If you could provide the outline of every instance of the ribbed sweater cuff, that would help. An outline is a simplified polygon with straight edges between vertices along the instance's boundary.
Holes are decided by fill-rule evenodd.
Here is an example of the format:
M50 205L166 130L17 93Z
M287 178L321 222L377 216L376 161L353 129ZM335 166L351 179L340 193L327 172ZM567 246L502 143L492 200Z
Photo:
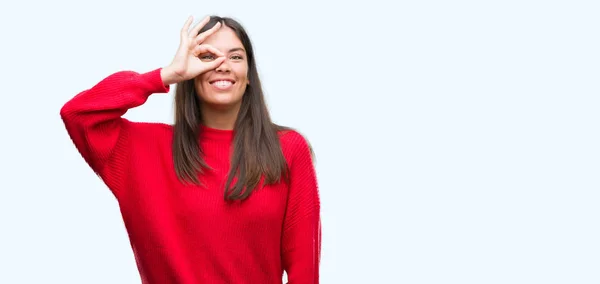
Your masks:
M170 90L170 85L165 85L161 77L161 71L162 67L161 67L145 73L140 74L142 81L149 83L148 85L150 93L168 93Z

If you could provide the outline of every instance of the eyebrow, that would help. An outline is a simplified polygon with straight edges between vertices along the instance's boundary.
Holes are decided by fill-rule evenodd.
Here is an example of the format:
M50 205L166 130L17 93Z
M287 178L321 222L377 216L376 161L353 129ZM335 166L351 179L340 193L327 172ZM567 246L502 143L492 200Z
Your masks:
M233 48L228 51L229 53L237 51L241 51L245 52L244 48L240 47L235 47L237 48Z

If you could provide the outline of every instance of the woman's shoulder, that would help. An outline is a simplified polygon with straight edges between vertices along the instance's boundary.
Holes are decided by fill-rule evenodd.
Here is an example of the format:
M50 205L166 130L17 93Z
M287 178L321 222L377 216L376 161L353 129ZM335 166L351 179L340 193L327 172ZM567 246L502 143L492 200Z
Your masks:
M292 155L301 155L307 153L314 157L313 149L309 140L306 136L298 130L293 128L288 127L278 126L278 133L281 145L283 152Z
M277 126L278 129L277 132L281 143L286 145L299 146L299 145L307 143L307 138L299 131L291 127Z

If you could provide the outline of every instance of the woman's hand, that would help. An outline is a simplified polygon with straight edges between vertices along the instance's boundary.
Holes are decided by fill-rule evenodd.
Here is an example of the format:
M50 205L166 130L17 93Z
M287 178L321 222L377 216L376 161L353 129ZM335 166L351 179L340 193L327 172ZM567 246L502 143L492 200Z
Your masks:
M163 81L165 85L177 83L191 79L205 72L216 68L224 61L225 57L223 53L211 46L206 44L202 44L208 37L214 33L221 27L221 23L218 23L210 29L200 34L198 33L209 21L211 17L207 17L199 23L189 32L189 28L194 18L190 16L181 30L180 39L180 45L172 62L166 67L162 68L161 75ZM210 61L202 61L198 56L206 53L210 53L217 58Z

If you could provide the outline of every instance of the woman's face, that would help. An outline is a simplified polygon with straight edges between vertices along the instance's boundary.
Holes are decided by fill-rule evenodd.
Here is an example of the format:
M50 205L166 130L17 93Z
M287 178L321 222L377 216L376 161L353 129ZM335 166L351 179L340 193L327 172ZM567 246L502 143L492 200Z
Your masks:
M212 108L224 109L241 106L242 97L246 89L248 82L248 63L246 53L240 40L232 29L224 25L213 34L206 39L203 43L214 47L225 54L225 61L215 69L210 70L196 77L194 80L195 89L203 104ZM199 56L202 61L211 61L215 59L215 55L208 53Z

